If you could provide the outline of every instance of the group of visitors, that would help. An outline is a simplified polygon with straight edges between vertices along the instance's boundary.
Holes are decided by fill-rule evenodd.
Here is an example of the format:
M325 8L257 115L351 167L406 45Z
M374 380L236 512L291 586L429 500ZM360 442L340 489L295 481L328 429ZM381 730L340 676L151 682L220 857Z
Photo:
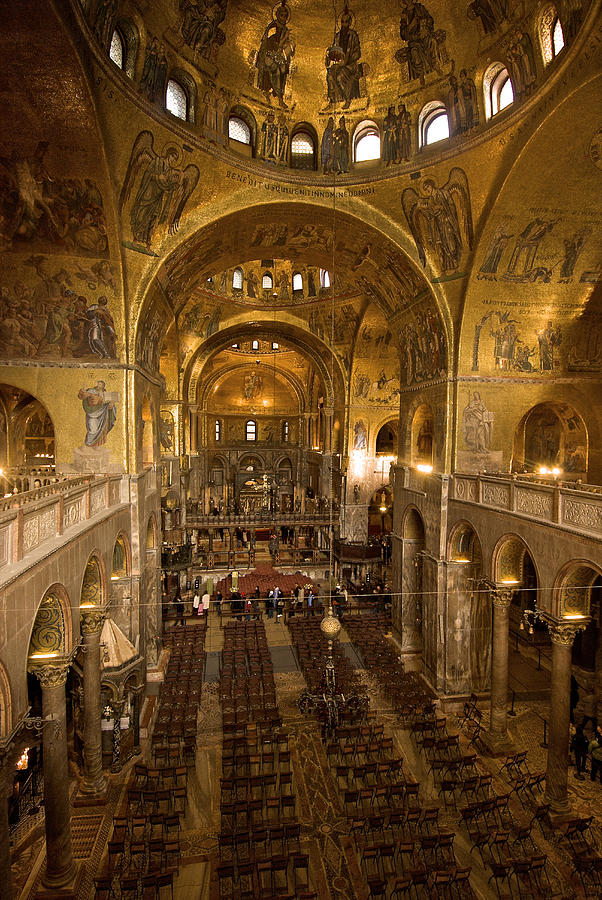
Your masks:
M595 781L598 774L602 784L602 725L597 725L590 739L585 732L585 725L577 725L571 740L570 748L574 755L577 770L574 777L580 780L585 780L587 757L590 756L590 781Z
M198 589L197 589L194 595L192 604L193 608L193 614L197 614L199 616L208 615L210 604L210 595L206 589L201 598Z

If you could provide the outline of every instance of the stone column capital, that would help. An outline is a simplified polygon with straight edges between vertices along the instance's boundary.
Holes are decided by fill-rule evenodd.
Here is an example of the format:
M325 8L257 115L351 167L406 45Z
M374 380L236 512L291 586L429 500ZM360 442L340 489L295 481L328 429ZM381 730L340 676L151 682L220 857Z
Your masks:
M93 635L101 632L106 616L106 611L99 607L80 609L80 628L83 635Z
M70 662L63 660L51 663L38 664L34 662L30 662L28 666L28 671L37 677L41 684L42 688L54 687L58 687L66 683Z
M513 594L515 589L513 588L497 585L490 588L490 594L494 607L501 609L508 609L512 601Z
M578 633L586 628L589 622L589 618L585 620L577 622L548 622L548 630L552 643L561 646L572 647L575 638Z

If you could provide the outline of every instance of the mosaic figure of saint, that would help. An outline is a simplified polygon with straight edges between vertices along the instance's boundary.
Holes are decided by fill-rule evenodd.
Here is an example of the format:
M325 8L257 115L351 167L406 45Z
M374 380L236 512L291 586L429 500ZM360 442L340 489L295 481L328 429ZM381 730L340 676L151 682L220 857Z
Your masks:
M394 106L389 106L387 115L384 120L383 125L383 140L382 157L386 166L389 166L397 161L397 118Z
M402 0L400 23L400 37L407 42L407 57L410 81L418 78L423 85L426 74L439 69L438 50L433 18L423 4L412 0Z
M94 386L86 389L82 388L78 393L78 397L82 402L85 415L86 432L85 443L86 447L95 447L102 446L106 441L108 433L114 426L116 419L116 404L111 395L106 396L106 386L104 381L100 380Z
M343 100L343 109L348 109L352 100L360 98L360 91L359 80L363 73L361 60L361 49L359 37L356 30L352 28L353 16L346 5L340 19L340 28L335 37L335 43L343 52L342 58L338 60L333 60L327 55L325 63L327 68L327 87L329 104L333 105Z
M403 102L398 105L398 112L396 122L396 162L408 161L411 153L411 126L412 124L411 115Z
M266 95L266 99L269 104L273 95L281 106L286 108L284 96L292 58L295 53L295 44L288 23L290 16L290 10L286 4L286 0L282 0L275 12L274 17L264 31L255 64L257 71L257 87Z

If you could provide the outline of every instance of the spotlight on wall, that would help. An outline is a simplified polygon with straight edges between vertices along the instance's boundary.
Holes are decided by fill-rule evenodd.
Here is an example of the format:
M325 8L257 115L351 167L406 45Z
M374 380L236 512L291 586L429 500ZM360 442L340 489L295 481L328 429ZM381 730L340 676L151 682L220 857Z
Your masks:
M434 467L430 464L422 463L418 463L416 466L416 470L422 473L428 474L432 473Z

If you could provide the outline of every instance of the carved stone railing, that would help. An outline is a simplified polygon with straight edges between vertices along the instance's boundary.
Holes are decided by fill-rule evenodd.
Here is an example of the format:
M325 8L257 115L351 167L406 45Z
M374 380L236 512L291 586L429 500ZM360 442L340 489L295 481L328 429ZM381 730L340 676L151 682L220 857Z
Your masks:
M495 476L455 474L453 478L453 490L451 499L506 511L543 522L581 531L602 538L602 488L587 485L573 486L570 482L558 483L526 478L522 476Z
M100 513L122 503L122 476L95 477L91 474L67 479L35 490L14 495L0 502L0 569L11 564L18 562L45 543L52 540Z
M261 513L246 515L202 515L194 513L189 506L186 518L186 528L190 530L194 528L210 528L239 527L250 528L254 527L263 528L273 526L292 526L315 525L329 526L330 522L330 516L329 512L315 513ZM339 512L338 509L333 515L333 524L338 526Z

